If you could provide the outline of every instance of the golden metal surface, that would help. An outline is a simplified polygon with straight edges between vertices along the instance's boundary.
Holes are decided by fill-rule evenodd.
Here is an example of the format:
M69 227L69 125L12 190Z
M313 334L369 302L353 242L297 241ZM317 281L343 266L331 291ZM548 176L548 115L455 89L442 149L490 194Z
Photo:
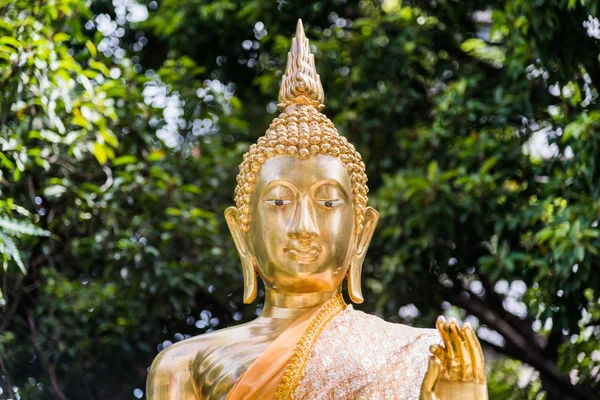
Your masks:
M298 20L296 34L292 41L291 49L288 55L286 71L283 76L279 94L279 102L278 107L282 112L287 107L302 104L311 105L320 110L324 107L324 91L314 63L314 55L311 54L308 40L305 35L303 26L301 20Z
M235 202L240 214L243 229L245 233L249 232L252 213L250 199L253 193L257 173L265 162L272 157L285 155L297 157L302 160L318 154L337 156L346 165L352 188L352 198L358 231L362 229L366 208L368 188L366 184L367 180L365 165L356 149L344 137L340 136L332 122L320 111L324 96L319 76L316 72L313 57L310 53L309 43L305 36L301 21L298 21L297 31L289 54L286 72L282 79L282 88L280 92L280 104L285 106L284 110L271 124L264 136L251 146L239 168L237 179L238 184L235 190Z
M420 400L454 400L471 399L484 400L488 399L484 359L483 353L479 342L472 328L466 323L461 329L453 319L448 324L444 317L440 316L437 320L436 326L444 342L444 346L431 345L428 370L422 383Z
M240 256L244 277L244 303L252 302L257 295L257 275L265 282L265 301L261 316L248 323L191 338L171 346L161 352L152 364L147 384L148 400L203 399L225 399L237 380L271 342L296 319L308 311L323 304L340 293L343 280L348 277L349 296L356 304L363 301L360 280L362 265L379 216L376 210L366 206L368 192L365 166L354 146L339 134L329 119L319 112L323 106L324 94L302 25L299 20L280 94L280 107L283 111L257 143L251 146L240 167L234 207L226 209L225 217ZM446 347L435 348L423 386L421 399L487 399L482 357L478 341L468 326L459 332L455 325L437 323ZM467 367L466 354L474 349L480 351L470 359L482 363L475 368Z

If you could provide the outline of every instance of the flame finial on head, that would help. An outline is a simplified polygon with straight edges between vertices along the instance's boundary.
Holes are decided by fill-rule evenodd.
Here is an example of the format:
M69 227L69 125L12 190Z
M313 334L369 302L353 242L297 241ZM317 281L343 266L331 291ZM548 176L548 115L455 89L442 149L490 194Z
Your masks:
M320 111L324 106L324 92L319 75L316 70L313 53L311 54L309 42L306 37L301 19L299 19L297 25L295 37L292 39L292 43L288 58L285 74L283 75L279 94L279 102L278 107L282 112L287 107L293 105L313 105Z

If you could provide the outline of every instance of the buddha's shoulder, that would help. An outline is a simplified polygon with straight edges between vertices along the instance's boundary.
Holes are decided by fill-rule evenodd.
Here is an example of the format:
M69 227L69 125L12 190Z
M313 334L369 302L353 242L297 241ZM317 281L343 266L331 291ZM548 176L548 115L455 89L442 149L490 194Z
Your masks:
M401 324L387 322L379 317L355 310L350 306L333 318L320 335L313 348L302 379L296 392L297 398L314 398L313 394L322 393L346 393L347 398L388 398L389 393L401 393L401 398L412 399L419 398L420 386L428 366L429 346L442 342L437 330L417 328Z
M171 345L160 352L154 360L150 368L147 383L147 393L149 399L155 399L166 398L166 393L175 394L177 398L185 399L192 398L198 398L197 395L201 390L194 381L194 363L198 358L205 359L207 354L211 354L222 346L227 347L228 343L234 342L242 336L240 331L246 331L248 323L192 337Z
M247 330L250 323L248 323L191 337L171 345L160 352L155 358L151 366L149 373L149 380L160 381L170 381L175 374L181 375L182 371L190 371L191 365L197 357L204 358L206 354L210 353L216 349L241 337L240 333Z
M389 342L393 342L397 345L412 346L428 346L441 343L442 339L439 333L436 329L412 327L404 324L389 322L378 316L365 313L348 307L340 316L334 329L348 330L346 333L351 334L363 340L373 341L382 340Z

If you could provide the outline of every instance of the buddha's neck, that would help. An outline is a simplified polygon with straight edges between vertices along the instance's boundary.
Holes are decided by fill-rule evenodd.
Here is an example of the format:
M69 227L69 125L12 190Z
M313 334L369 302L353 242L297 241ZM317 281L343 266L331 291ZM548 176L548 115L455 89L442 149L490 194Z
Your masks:
M314 308L320 306L340 293L341 287L333 291L306 293L283 293L268 287L265 290L265 302L260 317L263 318L270 318L294 320Z

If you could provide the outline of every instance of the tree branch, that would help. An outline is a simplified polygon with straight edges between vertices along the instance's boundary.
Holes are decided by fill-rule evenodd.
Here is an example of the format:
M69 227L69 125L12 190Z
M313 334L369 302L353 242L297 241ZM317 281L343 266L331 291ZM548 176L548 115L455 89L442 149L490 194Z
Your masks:
M30 310L28 313L28 319L30 330L32 342L34 347L36 351L39 355L44 368L47 373L49 378L54 392L57 397L62 400L68 400L61 389L53 367L50 362L47 355L43 350L37 338L37 333L35 323L32 312Z
M491 282L485 277L481 277L482 284L485 289L485 294L482 300L491 305L495 313L499 315L502 319L506 321L531 343L534 346L541 352L544 351L546 341L531 328L533 321L524 320L507 311L504 307L503 300L495 291Z
M5 314L4 312L0 321L0 335L6 329L8 325L16 311L20 303L22 293L19 289L21 285L23 279L23 275L18 275L18 276L14 285L13 288L16 292L14 298L9 301L7 292L4 288L3 291L7 297L6 300L10 304L9 308Z
M11 399L15 397L13 392L12 387L11 379L3 359L1 355L0 356L0 369L2 370L3 374L6 378L6 382L8 394L8 398Z

